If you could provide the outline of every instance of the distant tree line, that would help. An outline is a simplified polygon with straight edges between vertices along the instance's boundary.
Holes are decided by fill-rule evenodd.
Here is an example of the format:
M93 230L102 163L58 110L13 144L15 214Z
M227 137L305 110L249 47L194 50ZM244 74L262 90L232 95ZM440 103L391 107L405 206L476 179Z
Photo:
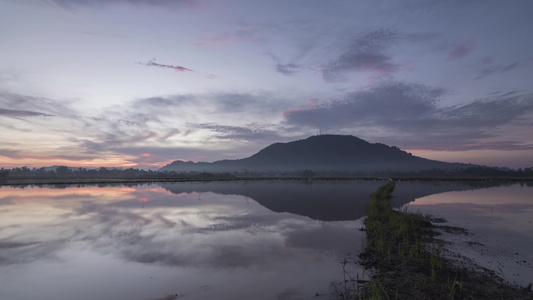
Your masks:
M475 166L473 167L454 169L434 169L409 172L391 172L391 176L397 175L400 176L427 177L463 177L467 178L474 177L490 177L494 178L503 177L533 177L533 167L515 170L509 169L503 169L485 166Z
M60 166L54 169L48 168L36 168L20 167L9 169L0 168L0 177L9 178L129 178L146 179L169 178L200 178L204 179L226 177L231 177L230 173L219 173L215 174L206 172L164 172L131 168L121 169L123 168L108 168L102 167L94 169L78 168L71 168L64 166Z
M55 168L36 168L20 167L9 169L0 168L0 178L79 178L83 179L100 178L156 179L161 178L192 179L210 179L252 177L300 177L304 178L323 177L402 177L410 177L429 178L433 177L452 178L480 178L484 177L499 178L507 177L528 178L533 178L533 167L515 170L507 169L502 169L484 166L476 166L467 168L447 169L433 169L417 171L410 171L406 172L389 170L374 172L362 171L358 172L350 171L305 170L293 171L283 171L255 172L245 169L241 172L221 172L217 173L205 172L186 172L146 170L131 168L108 168L102 167L93 169L79 168L71 168L64 166L60 166Z

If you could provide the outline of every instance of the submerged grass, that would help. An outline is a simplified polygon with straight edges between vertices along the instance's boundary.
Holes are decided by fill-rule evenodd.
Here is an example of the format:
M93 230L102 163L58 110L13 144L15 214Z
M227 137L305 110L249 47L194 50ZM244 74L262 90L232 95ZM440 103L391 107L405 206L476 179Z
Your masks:
M365 251L360 255L362 264L367 268L374 270L372 278L365 285L363 289L358 286L354 293L349 295L345 293L343 298L348 299L533 299L533 292L524 288L507 285L491 271L475 272L466 268L456 266L448 260L442 257L443 247L433 237L438 234L434 230L429 216L420 214L394 210L391 205L390 198L395 186L395 181L390 181L372 194L369 201L365 223L365 228L367 236Z

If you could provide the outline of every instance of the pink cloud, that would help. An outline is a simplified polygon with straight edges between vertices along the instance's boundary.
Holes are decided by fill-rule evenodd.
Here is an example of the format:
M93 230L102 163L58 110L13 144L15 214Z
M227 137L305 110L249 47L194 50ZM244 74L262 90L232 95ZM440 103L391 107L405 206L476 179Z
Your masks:
M303 111L315 108L315 107L319 106L320 102L319 100L313 99L308 99L305 104L300 105L296 107L288 109L289 110L282 111L282 115L285 117L287 117L296 112Z
M449 52L449 59L456 59L464 57L468 55L475 47L473 42L467 42L467 43L455 45Z
M201 47L212 47L223 46L228 44L232 41L230 39L224 36L219 36L221 37L205 37L193 43L194 46Z
M177 65L170 65L160 64L155 62L155 59L153 59L146 63L139 63L139 64L147 66L151 66L171 69L178 72L190 72L199 74L204 76L209 79L213 79L217 77L216 76L212 74L202 73L203 72L198 72L194 70Z

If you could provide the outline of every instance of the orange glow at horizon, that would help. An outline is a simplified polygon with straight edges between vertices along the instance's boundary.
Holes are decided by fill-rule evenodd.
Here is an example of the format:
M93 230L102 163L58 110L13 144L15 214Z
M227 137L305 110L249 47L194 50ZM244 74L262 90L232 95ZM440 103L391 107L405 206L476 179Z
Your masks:
M119 158L117 157L109 159L98 159L76 160L67 159L59 158L19 158L15 159L4 157L0 157L0 167L8 168L19 167L25 167L23 166L40 168L41 167L46 167L55 165L59 165L75 167L132 167L138 164L125 158Z
M75 194L78 195L105 196L110 199L118 199L138 191L134 188L124 186L118 187L115 186L111 187L85 186L78 187L76 186L69 186L60 189L44 187L24 189L24 199L28 199L28 195L32 202L36 198L47 198L54 199ZM9 197L15 199L20 198L21 187L6 186L2 186L0 189L0 195L3 197Z

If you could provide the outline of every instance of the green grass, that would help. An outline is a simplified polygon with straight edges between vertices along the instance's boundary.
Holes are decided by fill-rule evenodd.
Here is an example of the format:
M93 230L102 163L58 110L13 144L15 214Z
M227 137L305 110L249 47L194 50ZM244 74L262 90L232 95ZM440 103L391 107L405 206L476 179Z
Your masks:
M390 181L371 195L367 209L367 216L365 223L367 238L365 253L372 257L377 272L366 286L363 292L354 299L397 299L406 291L402 290L409 287L416 290L441 290L433 286L442 282L442 270L444 262L440 254L442 250L433 243L429 248L424 241L425 237L422 233L432 226L429 220L420 213L408 213L406 209L399 211L393 209L390 201L395 185L395 181ZM447 290L443 291L453 299L457 288L454 280L444 280ZM410 270L409 274L402 272L406 269Z

